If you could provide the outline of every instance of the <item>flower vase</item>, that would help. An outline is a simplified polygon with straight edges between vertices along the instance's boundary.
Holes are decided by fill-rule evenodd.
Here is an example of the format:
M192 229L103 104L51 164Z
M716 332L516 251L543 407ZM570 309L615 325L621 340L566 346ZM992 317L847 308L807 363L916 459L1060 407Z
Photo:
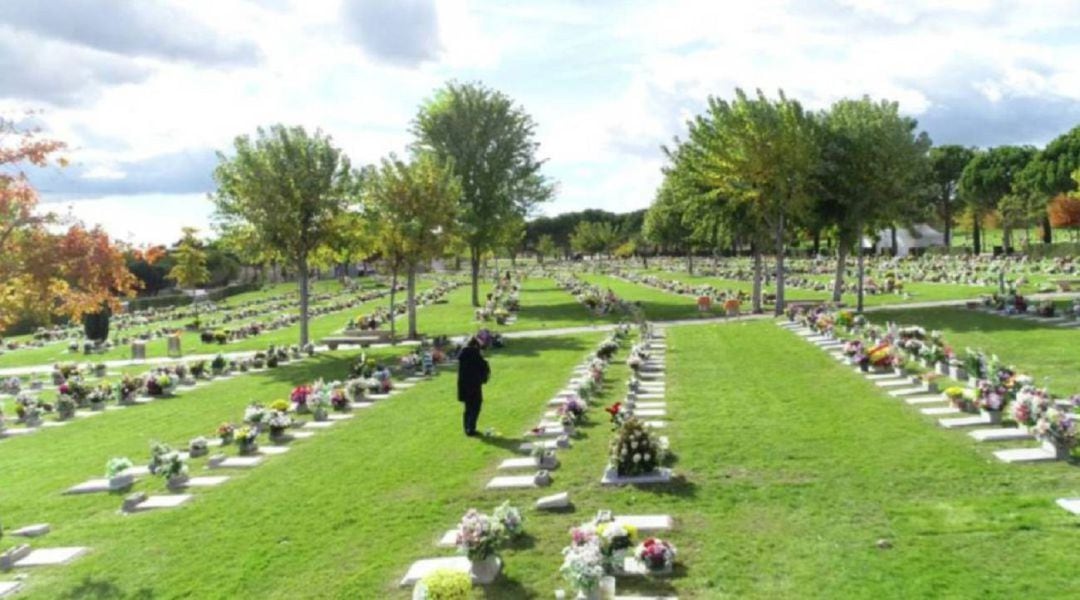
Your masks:
M492 583L501 571L502 564L499 558L494 554L482 559L470 561L470 574L474 582L481 585L486 585Z
M1048 437L1044 437L1042 440L1042 446L1046 451L1054 453L1056 460L1066 460L1070 458L1071 454L1071 448L1067 445L1056 441Z
M586 590L579 590L574 600L602 600L603 596L601 594L599 587L594 587Z
M175 490L180 489L186 486L189 480L189 476L185 474L169 477L167 480L167 487L171 490Z
M995 425L1000 424L1002 419L1002 410L992 410L980 409L980 413L987 421L987 423Z
M328 419L328 413L325 409L319 408L313 411L313 420L318 422L327 421Z

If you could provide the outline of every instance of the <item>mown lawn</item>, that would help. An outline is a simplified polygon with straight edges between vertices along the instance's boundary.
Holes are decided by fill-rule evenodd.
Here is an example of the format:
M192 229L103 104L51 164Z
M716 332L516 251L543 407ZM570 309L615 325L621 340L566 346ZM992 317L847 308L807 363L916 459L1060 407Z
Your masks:
M580 279L597 286L602 290L610 289L621 299L639 304L643 309L648 319L659 321L699 318L703 316L718 316L723 314L723 307L714 305L712 310L704 315L698 311L695 298L679 295L641 284L634 283L606 275L582 274Z

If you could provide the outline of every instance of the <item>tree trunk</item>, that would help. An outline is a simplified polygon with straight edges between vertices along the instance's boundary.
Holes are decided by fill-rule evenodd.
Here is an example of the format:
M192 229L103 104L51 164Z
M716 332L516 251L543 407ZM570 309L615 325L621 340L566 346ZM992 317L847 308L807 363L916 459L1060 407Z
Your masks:
M1048 216L1044 215L1041 222L1042 228L1042 239L1044 244L1048 244L1052 243L1053 239L1053 233L1051 225Z
M949 201L949 191L946 191L946 195L943 197L942 212L944 220L944 231L943 235L946 248L951 247L952 226L951 221L952 217L951 210L951 204Z
M398 273L398 269L395 265L391 271L392 275L391 284L391 288L389 297L390 307L390 331L391 343L394 342L396 334L396 318L395 306L397 277Z
M863 311L864 305L864 278L865 270L864 251L862 241L862 226L860 225L858 229L857 242L857 310L860 315Z
M981 218L977 211L973 216L973 228L972 232L973 242L973 251L976 256L981 253L981 231L980 224Z
M899 251L898 242L897 228L894 224L890 228L891 243L892 251L892 256L895 257L897 256Z
M832 302L839 303L842 299L844 275L846 270L847 246L842 241L837 244L837 263L832 298Z
M471 288L472 303L475 308L480 306L478 282L480 267L480 261L479 250L475 247L470 247Z
M456 254L454 258L455 262L455 266L454 267L455 272L460 272L461 270L461 266L462 258L460 254Z
M813 250L813 254L815 258L820 254L821 242L821 233L820 229L815 229L812 234Z
M309 342L309 325L308 321L309 305L309 283L308 279L309 273L307 259L307 254L302 254L298 262L299 277L300 299L300 345L305 347Z
M418 335L417 330L416 302L415 298L416 286L416 266L410 265L407 272L407 301L408 323L408 339L417 339Z
M775 234L776 266L776 296L774 310L774 316L782 316L784 312L784 302L785 282L784 263L785 255L784 232L785 223L783 211L779 213Z
M688 273L691 277L694 274L693 255L692 251L687 250L687 261Z
M1003 250L1010 248L1012 245L1012 227L1006 223L1003 227L1003 233L1002 244Z
M763 312L762 303L762 290L763 264L762 255L758 248L758 245L755 243L751 245L751 250L753 254L754 276L753 280L752 303L752 313L759 314Z

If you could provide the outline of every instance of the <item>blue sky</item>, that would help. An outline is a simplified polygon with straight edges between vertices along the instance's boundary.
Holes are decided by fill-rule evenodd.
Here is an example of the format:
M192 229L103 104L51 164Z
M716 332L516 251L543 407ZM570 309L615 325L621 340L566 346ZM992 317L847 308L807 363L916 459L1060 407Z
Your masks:
M702 2L403 0L201 0L138 2L123 0L52 0L8 3L0 14L0 64L8 66L0 83L0 110L11 116L29 107L43 111L35 120L53 136L69 142L72 167L33 174L46 203L102 225L117 237L138 243L172 241L184 224L208 229L215 151L227 151L234 136L277 122L323 128L360 164L405 151L409 123L422 100L449 79L479 80L510 95L534 116L547 174L559 183L557 198L541 210L549 214L591 207L622 211L648 206L660 177L661 145L670 141L710 95L730 96L734 88L783 90L815 110L842 98L866 94L897 100L939 144L1042 144L1080 121L1080 3L1052 0L1029 3L983 0L885 2L873 0Z

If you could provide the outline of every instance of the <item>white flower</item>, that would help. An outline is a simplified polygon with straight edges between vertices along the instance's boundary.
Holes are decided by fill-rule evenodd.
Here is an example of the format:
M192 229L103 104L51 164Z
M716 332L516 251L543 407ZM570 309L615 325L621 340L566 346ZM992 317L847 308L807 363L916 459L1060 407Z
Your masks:
M633 462L638 463L636 462L640 462L642 457L641 456L640 454L635 453L633 456Z

